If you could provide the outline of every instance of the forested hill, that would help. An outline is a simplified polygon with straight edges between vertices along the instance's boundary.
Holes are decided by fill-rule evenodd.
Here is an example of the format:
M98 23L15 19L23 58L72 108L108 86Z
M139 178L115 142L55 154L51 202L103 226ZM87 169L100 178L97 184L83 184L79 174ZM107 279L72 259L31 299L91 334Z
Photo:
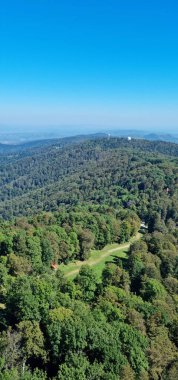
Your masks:
M140 217L145 218L150 214L150 207L156 211L163 207L164 209L168 208L170 213L177 210L177 179L178 145L164 142L151 142L143 140L132 140L113 138L91 140L84 142L65 144L58 143L47 146L38 147L17 153L2 155L0 169L0 212L3 218L12 218L13 216L30 215L43 210L48 211L55 211L62 205L76 205L82 202L101 203L106 203L112 206L130 207L137 210Z
M60 138L47 139L37 140L27 142L12 144L6 144L0 143L0 160L4 156L11 154L15 154L20 156L21 154L26 156L30 155L34 153L36 149L44 148L53 146L64 147L64 146L76 143L81 143L87 140L94 140L103 138L107 136L107 134L103 133L94 133L96 134L84 135L79 135Z
M0 195L1 199L0 210L2 218L0 222L0 380L178 380L178 157L178 146L174 144L136 140L104 138L85 141L67 143L62 146L60 142L47 146L30 147L29 150L1 155ZM92 258L95 254L100 258L102 248L107 244L112 255L97 268L83 265L73 281L64 275L66 267ZM121 243L128 249L120 256L115 254Z

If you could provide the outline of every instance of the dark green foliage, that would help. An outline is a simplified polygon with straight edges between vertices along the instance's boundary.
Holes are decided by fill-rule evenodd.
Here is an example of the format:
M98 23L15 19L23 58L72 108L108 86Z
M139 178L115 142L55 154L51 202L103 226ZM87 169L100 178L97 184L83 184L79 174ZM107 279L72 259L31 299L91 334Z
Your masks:
M48 211L56 211L62 205L70 206L85 203L106 204L114 207L123 206L132 210L138 210L139 215L143 217L149 224L150 233L155 226L162 232L165 228L165 220L171 218L175 220L178 210L176 199L176 181L177 175L176 168L178 149L176 144L156 142L150 142L142 140L134 140L129 143L126 139L113 138L109 139L99 139L62 147L58 149L53 145L39 148L18 154L12 155L10 159L3 157L0 174L0 184L1 188L0 201L0 213L5 218L22 215L32 215L43 210ZM129 226L125 225L123 229L121 239L125 240ZM100 230L104 232L101 223ZM167 158L172 155L172 159Z

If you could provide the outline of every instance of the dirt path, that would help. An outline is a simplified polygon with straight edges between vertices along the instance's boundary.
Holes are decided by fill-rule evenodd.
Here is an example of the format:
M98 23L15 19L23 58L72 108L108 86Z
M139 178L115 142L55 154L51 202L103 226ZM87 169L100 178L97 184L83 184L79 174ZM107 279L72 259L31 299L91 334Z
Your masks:
M76 266L79 266L76 269L72 270L66 274L65 273L65 277L69 277L74 275L78 273L82 265L86 265L86 264L90 266L94 266L100 263L103 259L104 258L110 256L110 254L120 250L127 249L128 249L133 242L140 239L141 236L139 232L134 238L132 238L130 242L123 244L121 244L114 248L109 249L105 251L103 250L98 258L91 260L93 259L84 260L86 261L76 261Z

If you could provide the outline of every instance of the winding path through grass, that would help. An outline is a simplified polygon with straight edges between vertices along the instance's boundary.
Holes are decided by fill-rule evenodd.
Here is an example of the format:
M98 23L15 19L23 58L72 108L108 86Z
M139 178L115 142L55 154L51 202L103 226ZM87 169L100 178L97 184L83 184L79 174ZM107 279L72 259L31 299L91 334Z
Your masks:
M86 264L95 268L98 275L100 275L105 264L108 260L112 262L114 258L126 258L127 256L126 252L127 252L131 244L135 241L140 239L141 238L141 234L139 232L136 236L131 239L128 243L120 244L114 244L108 245L101 250L94 250L92 251L89 259L84 261L78 261L80 260L67 264L69 265L60 264L59 269L64 273L65 277L72 278L74 278L78 273L82 265L86 265Z

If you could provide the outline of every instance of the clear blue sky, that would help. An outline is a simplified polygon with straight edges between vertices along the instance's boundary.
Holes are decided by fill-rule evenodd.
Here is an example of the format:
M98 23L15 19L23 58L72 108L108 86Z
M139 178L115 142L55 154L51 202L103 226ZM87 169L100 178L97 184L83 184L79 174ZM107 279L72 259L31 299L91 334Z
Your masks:
M27 126L32 125L79 125L107 126L140 128L145 127L175 130L178 125L178 1L170 0L59 0L3 0L0 5L0 125L6 124Z

